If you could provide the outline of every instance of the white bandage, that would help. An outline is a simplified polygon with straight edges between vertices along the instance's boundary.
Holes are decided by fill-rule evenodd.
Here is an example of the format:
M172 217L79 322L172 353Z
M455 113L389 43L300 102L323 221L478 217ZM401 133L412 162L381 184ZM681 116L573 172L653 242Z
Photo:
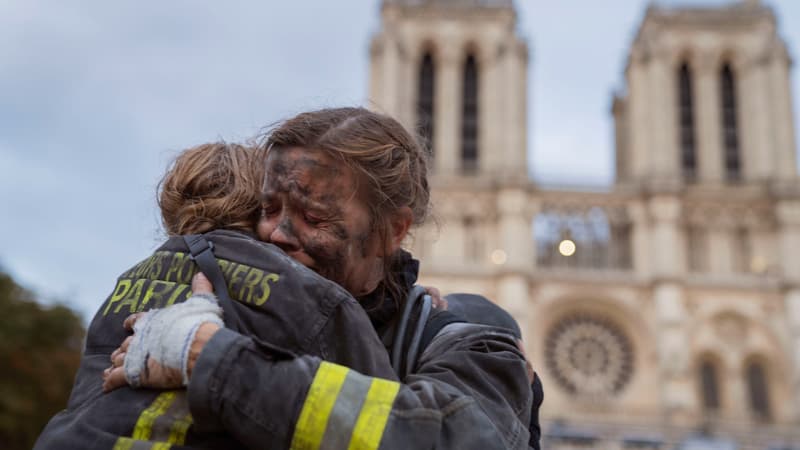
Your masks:
M134 326L134 336L128 348L124 363L124 374L131 387L140 387L142 372L146 370L148 358L152 358L164 367L181 370L183 386L188 385L187 365L191 344L200 325L208 322L223 326L222 311L214 294L195 294L185 302L162 309L156 309L147 312L137 320Z

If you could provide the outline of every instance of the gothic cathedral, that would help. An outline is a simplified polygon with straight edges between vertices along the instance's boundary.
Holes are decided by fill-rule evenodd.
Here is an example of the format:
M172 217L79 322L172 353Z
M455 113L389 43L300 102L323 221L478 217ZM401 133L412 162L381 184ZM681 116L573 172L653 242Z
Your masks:
M607 192L547 190L529 179L527 171L527 44L518 34L513 0L382 0L381 28L371 41L371 107L394 116L419 133L431 149L433 199L437 223L418 231L409 245L422 261L423 283L448 292L476 292L494 300L518 318L525 337L527 352L546 389L542 412L546 448L738 448L743 449L800 448L800 184L797 177L794 121L789 78L791 59L777 29L775 12L758 1L745 0L714 7L649 7L633 41L625 69L625 88L610 101L616 136L616 180ZM690 447L705 440L719 447Z

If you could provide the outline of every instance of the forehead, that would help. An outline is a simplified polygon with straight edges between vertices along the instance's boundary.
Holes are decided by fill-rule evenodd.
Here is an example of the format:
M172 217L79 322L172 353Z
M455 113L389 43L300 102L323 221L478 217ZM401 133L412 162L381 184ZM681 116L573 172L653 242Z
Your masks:
M354 172L342 161L335 158L323 151L313 150L297 147L277 148L271 149L267 157L266 166L265 191L287 190L298 191L303 194L308 194L313 192L331 194L352 194L356 186Z

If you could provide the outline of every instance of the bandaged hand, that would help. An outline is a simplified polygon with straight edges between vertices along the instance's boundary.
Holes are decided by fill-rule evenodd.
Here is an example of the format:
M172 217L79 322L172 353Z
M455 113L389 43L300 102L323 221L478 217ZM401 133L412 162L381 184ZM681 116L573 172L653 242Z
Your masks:
M125 327L133 332L111 356L112 366L103 373L103 390L109 391L126 384L135 387L166 388L177 388L188 385L193 364L205 344L218 329L224 326L222 319L222 311L215 296L211 292L211 285L204 276L200 275L193 280L192 287L194 294L185 302L162 309L157 309L132 315L125 320Z

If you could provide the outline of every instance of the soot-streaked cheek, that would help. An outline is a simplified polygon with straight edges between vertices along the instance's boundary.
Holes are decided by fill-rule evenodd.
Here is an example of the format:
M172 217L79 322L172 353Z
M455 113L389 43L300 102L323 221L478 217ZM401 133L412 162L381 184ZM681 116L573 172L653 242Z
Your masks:
M331 280L341 284L345 279L347 264L347 250L348 240L336 240L316 235L309 237L302 241L302 246L305 253L312 258L317 269L322 275Z

